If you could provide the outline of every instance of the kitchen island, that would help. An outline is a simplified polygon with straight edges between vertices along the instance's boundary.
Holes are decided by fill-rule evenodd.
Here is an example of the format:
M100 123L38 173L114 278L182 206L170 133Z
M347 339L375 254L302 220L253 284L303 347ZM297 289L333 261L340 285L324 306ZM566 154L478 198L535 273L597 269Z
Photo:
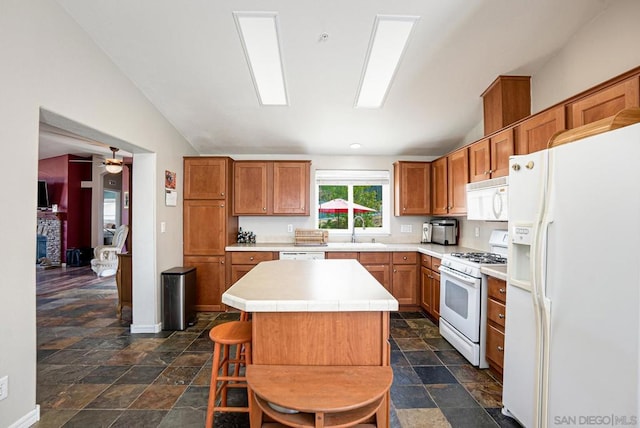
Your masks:
M398 309L398 302L364 267L354 260L279 260L260 263L225 292L222 298L224 304L252 314L252 364L257 365L320 366L390 366L389 313ZM387 393L381 407L383 411L382 426L388 426L389 399Z

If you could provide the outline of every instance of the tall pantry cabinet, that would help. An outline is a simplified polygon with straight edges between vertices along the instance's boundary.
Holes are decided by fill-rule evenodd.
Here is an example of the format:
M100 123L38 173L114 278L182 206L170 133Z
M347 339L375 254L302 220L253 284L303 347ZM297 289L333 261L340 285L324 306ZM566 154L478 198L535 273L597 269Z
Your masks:
M232 188L233 160L226 157L185 157L184 161L183 248L183 266L196 267L196 301L195 310L200 311L224 311L221 299L226 283L225 247L236 241L238 226L238 218L232 215Z

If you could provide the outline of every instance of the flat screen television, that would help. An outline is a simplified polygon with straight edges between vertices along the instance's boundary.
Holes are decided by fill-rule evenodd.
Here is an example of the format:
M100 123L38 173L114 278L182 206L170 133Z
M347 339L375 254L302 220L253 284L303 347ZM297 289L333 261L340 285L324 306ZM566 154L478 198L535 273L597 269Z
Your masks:
M47 185L46 181L40 180L38 182L37 209L47 209L49 206L49 199L48 194Z

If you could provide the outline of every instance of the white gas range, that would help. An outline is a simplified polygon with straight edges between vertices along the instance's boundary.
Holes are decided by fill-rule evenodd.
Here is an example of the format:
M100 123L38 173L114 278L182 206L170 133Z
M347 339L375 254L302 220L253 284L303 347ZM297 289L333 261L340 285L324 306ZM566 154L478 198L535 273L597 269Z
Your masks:
M481 273L481 268L486 265L503 265L507 263L508 234L507 230L493 230L489 242L492 252L482 253L477 252L469 253L453 253L443 256L440 268L441 278L440 303L440 334L458 350L472 364L481 368L489 367L485 359L486 333L487 283L486 276Z

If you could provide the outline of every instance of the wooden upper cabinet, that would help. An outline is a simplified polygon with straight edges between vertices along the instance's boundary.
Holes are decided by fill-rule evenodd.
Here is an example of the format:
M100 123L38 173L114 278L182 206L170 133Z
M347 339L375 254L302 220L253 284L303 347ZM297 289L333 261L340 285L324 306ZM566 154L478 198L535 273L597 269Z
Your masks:
M469 173L468 148L466 147L447 156L448 160L448 175L447 179L448 185L447 189L448 197L448 214L466 214L466 185L469 181Z
M227 179L226 180L228 158L218 158L186 157L184 161L184 199L225 199Z
M431 171L431 165L427 162L407 162L401 161L394 163L394 215L398 216L405 215L427 215L431 213L430 179Z
M310 165L310 161L239 161L234 163L234 184L233 215L309 215Z
M635 107L639 106L639 94L640 90L638 76L623 81L607 88L600 90L581 99L567 105L567 115L568 129L574 128L594 122L614 115L625 108Z
M484 130L486 136L530 115L531 109L530 76L499 76L482 95L483 99L484 117Z
M520 155L536 152L547 148L548 143L551 137L558 132L565 129L565 111L564 106L560 105L535 115L518 124L515 128L515 154Z
M210 255L224 255L227 237L225 232L226 224L227 209L225 205L225 201L213 200L185 200L183 206L183 251L185 256Z
M268 198L269 193L268 188L269 177L272 173L272 168L273 164L270 162L248 161L236 161L234 164L234 187L233 210L233 215L267 215L270 202Z
M490 139L485 139L472 144L469 148L469 176L470 182L482 181L491 178L491 148Z
M495 178L509 175L509 157L514 154L514 136L512 127L492 136L490 140L490 168L491 178Z
M448 213L448 203L447 180L448 176L447 169L447 157L442 157L432 162L431 167L431 194L432 214L439 215L443 215Z
M310 180L310 162L282 162L278 161L273 163L273 208L272 213L275 215L309 215L310 211L309 204L310 200L309 196Z

